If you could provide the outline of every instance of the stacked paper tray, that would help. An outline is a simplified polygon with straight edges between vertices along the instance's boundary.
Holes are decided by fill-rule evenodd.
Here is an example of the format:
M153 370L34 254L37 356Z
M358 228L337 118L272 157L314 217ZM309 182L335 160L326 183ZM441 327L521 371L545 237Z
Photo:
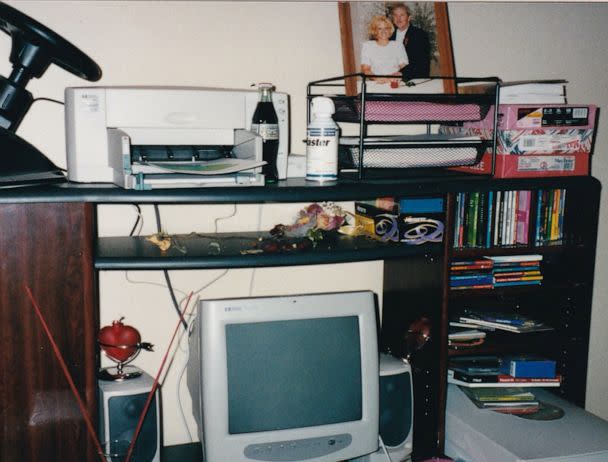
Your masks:
M457 96L435 95L418 95L370 94L365 101L365 110L364 119L368 122L399 123L439 123L477 121L483 120L486 116L490 107L487 97L477 102L469 95L466 101ZM334 119L338 122L358 122L361 117L361 109L362 105L360 97L334 96L333 98L336 109ZM413 96L420 99L412 102Z
M441 167L471 165L475 164L485 149L486 142L478 137L454 137L442 135L404 135L400 136L380 137L369 137L363 139L363 156L360 156L360 137L340 137L340 168L359 168L360 164L365 168L396 168Z

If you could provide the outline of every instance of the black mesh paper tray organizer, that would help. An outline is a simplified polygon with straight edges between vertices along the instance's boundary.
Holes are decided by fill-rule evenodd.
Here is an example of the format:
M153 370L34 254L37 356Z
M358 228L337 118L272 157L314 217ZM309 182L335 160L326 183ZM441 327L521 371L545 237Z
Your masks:
M363 139L364 150L363 163L363 168L408 168L431 167L449 167L475 164L479 159L481 143L479 139L470 137L451 137L439 135L416 135L392 137L376 137ZM340 141L339 159L344 168L358 168L361 162L359 137L342 137Z
M309 104L313 97L323 95L333 99L336 109L334 120L340 124L358 124L357 136L345 136L340 139L339 166L341 174L355 172L360 179L367 175L376 177L384 175L392 177L412 175L411 169L429 168L440 172L447 167L468 166L477 164L485 152L490 152L493 168L496 142L494 129L488 138L448 136L438 134L437 127L444 125L460 126L464 123L479 121L489 117L493 117L495 129L497 124L496 113L499 78L433 78L407 83L400 83L399 89L395 90L386 85L386 93L368 92L369 77L362 74L352 74L308 83L307 93ZM383 136L368 136L368 128L372 125L410 125L423 127L424 134L408 135L394 134ZM441 88L445 88L444 82L450 82L454 91L425 93L425 86L434 81L436 89L438 79ZM357 79L357 93L351 96L346 94L346 79ZM415 87L417 92L408 93L409 89Z

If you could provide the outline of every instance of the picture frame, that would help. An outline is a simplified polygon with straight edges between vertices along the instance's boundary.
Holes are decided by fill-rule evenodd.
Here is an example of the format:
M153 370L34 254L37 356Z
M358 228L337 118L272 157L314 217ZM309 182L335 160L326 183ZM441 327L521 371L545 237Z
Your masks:
M438 77L455 77L455 69L447 6L447 2L405 2L412 10L412 23L425 30L429 36L431 44L431 64L430 75ZM367 35L367 24L373 15L380 14L388 14L389 8L397 2L357 2L339 2L338 7L344 74L348 75L360 72L360 51L362 42L369 39ZM356 78L346 80L346 94L351 95L356 95ZM453 80L444 80L443 86L446 93L455 91L455 84Z

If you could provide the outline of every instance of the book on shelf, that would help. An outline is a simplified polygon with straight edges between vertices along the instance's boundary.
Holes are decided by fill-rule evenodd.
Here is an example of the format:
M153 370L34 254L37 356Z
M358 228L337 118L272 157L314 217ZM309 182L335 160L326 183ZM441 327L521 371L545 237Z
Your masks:
M461 389L465 395L474 401L482 403L494 403L498 404L503 403L524 403L537 402L536 397L533 392L525 388L519 387L489 388L477 388L461 387Z
M494 266L502 264L512 264L516 263L523 264L533 262L540 262L543 258L543 254L523 254L519 255L515 255L493 256L486 256L485 258L490 260L493 262Z
M515 326L519 326L528 325L534 323L529 318L514 313L498 312L485 312L469 310L465 310L465 315L478 320L486 321L490 323L494 323L505 324Z
M516 276L505 275L503 274L494 276L494 282L514 282L533 281L537 281L539 282L543 280L542 274L528 274L524 273Z
M509 277L528 276L526 277L535 276L540 276L541 274L540 270L538 266L529 267L523 266L515 266L517 267L501 268L496 268L493 273L495 277Z
M529 325L517 326L499 323L490 322L467 317L463 317L461 316L459 321L476 327L479 326L485 326L494 327L495 329L515 333L526 333L539 332L554 331L553 327L539 322L533 325Z
M511 375L499 372L500 370L495 373L484 373L470 374L449 368L448 371L448 376L455 380L456 380L469 384L486 384L490 386L494 384L505 384L503 383L523 385L527 386L531 383L535 384L539 383L552 384L561 384L561 378L558 374L551 377L515 377Z
M540 379L524 378L520 379L505 375L501 375L497 377L496 381L484 381L468 382L458 378L456 372L448 369L447 382L465 387L479 388L486 387L490 388L495 387L499 388L504 387L515 387L519 386L524 387L559 387L561 384L561 376L551 379Z
M450 327L448 335L448 340L468 340L484 338L486 337L486 332L481 331L477 329L465 328L454 327Z
M540 280L531 280L527 281L523 280L519 280L521 281L499 282L495 282L494 284L494 288L506 287L523 286L541 285L542 281Z
M556 378L556 361L549 359L531 355L526 355L524 356L506 356L502 358L500 371L504 374L507 374L516 378Z
M527 390L520 388L474 388L460 387L463 392L478 408L497 412L513 414L527 414L537 412L540 408L540 402L536 399L535 395Z
M478 330L482 330L487 332L491 332L497 330L493 327L487 326L471 326L471 324L458 322L459 321L450 321L449 324L450 327L460 327L469 329L473 328Z
M485 371L489 369L493 369L498 370L501 363L500 357L496 355L469 355L465 356L450 358L449 362L449 366L453 368L458 368L466 371L470 373L472 372Z
M500 330L517 333L539 332L553 330L552 327L534 319L513 313L499 312L488 312L466 309L458 320L460 323L467 324L471 326L488 326Z
M451 285L450 290L465 290L469 289L473 290L484 289L493 289L494 287L493 283L491 284L486 284L465 286L461 285L457 286L452 286Z
M472 348L480 345L485 342L486 332L477 329L454 327L450 327L448 337L448 347L453 349L466 348Z

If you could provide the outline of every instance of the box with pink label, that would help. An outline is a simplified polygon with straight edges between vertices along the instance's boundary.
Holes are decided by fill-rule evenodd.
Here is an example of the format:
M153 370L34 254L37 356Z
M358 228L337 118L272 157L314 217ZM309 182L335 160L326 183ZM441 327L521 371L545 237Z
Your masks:
M595 105L528 105L506 104L499 105L498 114L494 176L500 178L558 176L586 175L590 174L590 162L594 139L596 122L598 111ZM444 125L439 130L445 134L492 137L493 129L493 118L486 118L477 122L465 122L460 126ZM488 150L477 165L466 167L459 167L454 170L483 174L492 174L492 155Z

